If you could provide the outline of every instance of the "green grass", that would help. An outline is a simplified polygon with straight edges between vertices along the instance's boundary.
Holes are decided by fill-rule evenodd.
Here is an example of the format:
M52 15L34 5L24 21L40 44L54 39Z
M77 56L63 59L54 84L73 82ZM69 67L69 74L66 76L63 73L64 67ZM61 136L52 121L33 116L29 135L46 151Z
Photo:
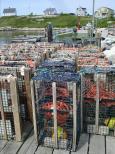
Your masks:
M41 20L37 18L33 18L30 16L31 17L23 16L25 17L18 16L14 17L16 16L8 17L1 17L0 20L0 27L4 27L9 26L16 28L21 28L25 27L34 28L40 28L44 27L43 28L47 26L48 22L51 22L52 23L54 27L62 28L63 27L74 27L77 23L78 19L77 16L65 14L62 14L62 15L55 17L50 18L52 17L47 18L49 17L47 17L43 18L43 21L38 21ZM91 22L91 18L90 16L88 17L80 17L80 22L82 27L83 26L85 25L89 22ZM106 27L107 25L107 21L110 19L106 20L108 19L101 19L103 20L98 20L97 22L97 26L100 27ZM115 18L111 18L113 19L111 20L115 22Z
M107 19L101 19L97 20L96 24L97 22L97 27L104 28L102 27L107 27L108 26L107 22L108 24L108 21L112 21L113 25L115 22L115 18L111 18Z

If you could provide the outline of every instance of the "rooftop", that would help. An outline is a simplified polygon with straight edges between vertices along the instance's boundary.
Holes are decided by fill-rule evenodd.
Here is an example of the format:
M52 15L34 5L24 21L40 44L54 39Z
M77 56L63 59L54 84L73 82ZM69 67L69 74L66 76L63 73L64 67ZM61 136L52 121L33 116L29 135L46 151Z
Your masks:
M16 8L12 8L8 7L10 8L5 8L3 11L3 13L15 13L16 12Z

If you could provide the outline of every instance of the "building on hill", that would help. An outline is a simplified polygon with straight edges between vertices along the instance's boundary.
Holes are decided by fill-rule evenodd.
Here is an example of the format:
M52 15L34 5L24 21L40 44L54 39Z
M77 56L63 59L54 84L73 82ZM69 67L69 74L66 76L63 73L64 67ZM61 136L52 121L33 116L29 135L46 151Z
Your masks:
M86 16L87 14L87 9L85 8L79 7L78 9L77 7L76 14L78 16Z
M47 9L43 11L45 15L56 15L57 14L57 10L54 8L47 8Z
M16 8L12 8L8 7L10 8L5 8L3 11L4 16L16 16L17 14Z
M102 7L98 9L95 13L95 17L100 19L105 18L111 17L114 16L114 10L113 10L110 8L104 7Z

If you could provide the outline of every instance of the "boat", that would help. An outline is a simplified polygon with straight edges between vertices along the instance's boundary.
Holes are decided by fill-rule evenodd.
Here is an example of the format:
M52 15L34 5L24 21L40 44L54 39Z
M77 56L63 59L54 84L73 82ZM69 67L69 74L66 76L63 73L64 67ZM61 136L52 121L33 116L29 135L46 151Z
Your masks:
M12 39L12 43L16 43L17 41L17 43L24 42L40 42L41 41L41 37L35 36L19 36L17 37Z

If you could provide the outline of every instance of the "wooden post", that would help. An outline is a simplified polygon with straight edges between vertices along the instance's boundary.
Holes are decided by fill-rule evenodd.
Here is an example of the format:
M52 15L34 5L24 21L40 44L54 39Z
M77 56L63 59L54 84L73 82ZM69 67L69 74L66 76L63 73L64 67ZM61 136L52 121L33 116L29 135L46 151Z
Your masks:
M58 148L58 140L57 127L57 115L56 102L56 82L53 82L52 85L52 89L53 101L53 105L54 119L54 136L55 148Z
M100 75L96 74L96 108L95 121L96 132L98 135L99 125L99 76Z
M80 101L81 116L81 131L83 131L83 74L81 72L81 93L80 98L81 96Z
M41 56L42 58L42 62L44 62L46 54L45 53L44 51Z
M34 134L37 145L38 143L38 133L37 124L36 111L35 100L34 87L34 83L32 79L31 81L31 94L32 102L33 116L33 120L34 130Z
M80 70L79 69L78 64L79 52L78 50L78 55L75 57L75 61L76 71Z
M42 93L39 97L38 92L39 87L40 89L40 82L42 81L36 81L35 79L34 84L36 85L35 88L35 102L37 102L38 102L41 96L42 97L43 96ZM36 111L38 114L39 110L39 104L37 103L36 106Z
M20 112L19 105L19 98L17 90L17 81L15 77L12 77L10 80L10 88L11 94L12 106L14 121L15 130L16 136L16 141L21 141L22 137L21 139L22 136L21 135L21 123L20 114L19 110Z
M31 75L30 69L26 68L25 68L24 72L24 76L26 91L27 105L29 119L32 123L33 121L33 117L32 108L32 104L31 91L30 81Z
M49 51L46 51L45 55L46 53L46 59L49 59L50 58L49 53Z
M99 34L99 46L101 50L101 34Z
M1 116L4 128L4 139L7 140L8 139L7 136L6 123L5 118L3 105L1 95L0 93L0 103L1 101L0 106Z
M99 49L99 52L101 52L101 34L100 33L96 33L96 42Z
M77 139L77 105L76 92L77 92L76 89L76 83L73 83L73 151L77 150L76 149Z
M36 86L35 87L35 97L36 95L35 99L36 97L35 101L38 102L39 100L38 90L40 87L40 82L42 81L37 81L35 80L34 82Z

